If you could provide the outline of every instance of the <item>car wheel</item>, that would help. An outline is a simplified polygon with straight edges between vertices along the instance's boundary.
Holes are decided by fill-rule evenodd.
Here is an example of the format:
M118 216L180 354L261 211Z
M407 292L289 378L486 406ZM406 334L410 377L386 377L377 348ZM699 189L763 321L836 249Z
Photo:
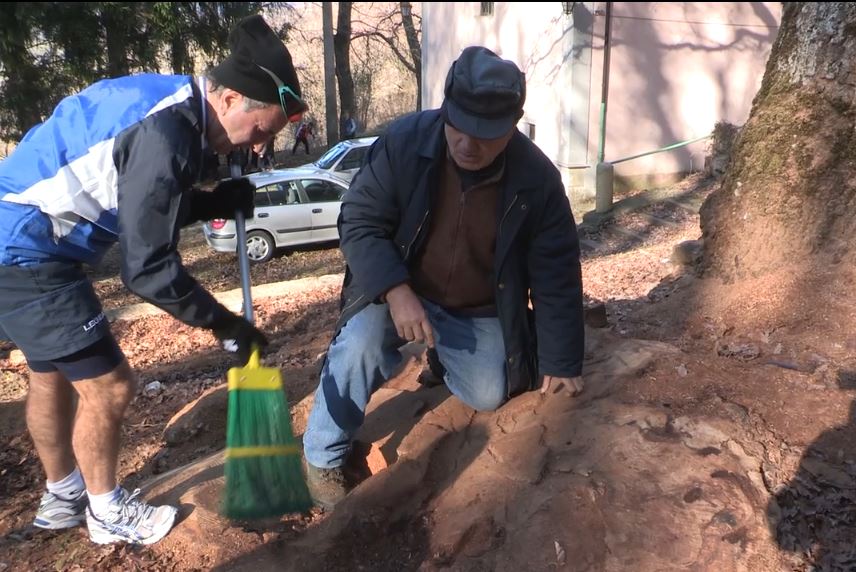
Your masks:
M272 258L275 250L275 245L271 236L267 233L263 231L251 231L247 236L246 244L248 256L251 262L258 263L266 262Z

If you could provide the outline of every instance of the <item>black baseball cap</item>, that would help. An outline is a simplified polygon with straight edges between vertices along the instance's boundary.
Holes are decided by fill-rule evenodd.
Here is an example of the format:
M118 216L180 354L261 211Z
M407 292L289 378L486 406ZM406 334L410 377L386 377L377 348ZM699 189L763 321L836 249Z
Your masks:
M513 128L522 116L525 99L525 74L512 62L501 58L489 49L479 46L466 47L447 73L444 92L445 97L442 108L446 121L459 131L480 139L495 139L503 136Z

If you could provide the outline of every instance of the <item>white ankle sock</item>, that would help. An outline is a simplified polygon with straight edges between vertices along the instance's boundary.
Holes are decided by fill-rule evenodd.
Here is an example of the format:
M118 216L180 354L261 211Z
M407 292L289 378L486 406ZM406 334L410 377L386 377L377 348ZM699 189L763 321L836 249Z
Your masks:
M120 496L120 487L117 485L115 489L107 493L97 495L87 492L91 510L96 516L100 516L110 512L111 507Z
M71 473L62 479L56 482L47 481L47 490L51 493L63 499L70 499L77 498L85 490L85 484L79 469L76 467Z

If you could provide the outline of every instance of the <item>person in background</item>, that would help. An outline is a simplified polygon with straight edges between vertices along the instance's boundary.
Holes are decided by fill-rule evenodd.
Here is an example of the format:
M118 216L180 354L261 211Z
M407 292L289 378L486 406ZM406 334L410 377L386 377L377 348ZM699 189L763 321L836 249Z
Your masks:
M118 484L117 469L123 415L136 392L136 378L114 336L83 265L95 265L115 242L120 246L122 281L132 292L190 326L208 329L245 364L252 344L266 345L266 336L244 318L227 310L188 273L177 250L181 227L197 221L233 217L237 209L252 217L254 189L247 179L224 180L212 192L194 189L208 157L265 142L306 110L290 54L260 15L242 20L230 33L231 54L203 78L147 74L103 80L62 101L47 120L29 131L11 155L0 163L0 337L11 339L25 355L30 372L26 413L27 426L47 477L47 489L35 514L35 527L61 530L86 523L90 539L96 543L152 544L168 534L178 512L172 506L152 506Z
M268 141L257 148L257 152L259 156L259 166L261 170L268 171L274 169L275 153L275 137L271 137Z
M299 145L303 143L307 155L310 154L309 138L314 138L314 122L310 121L304 121L299 125L295 135L295 142L292 149L292 155L294 155Z
M342 114L340 130L341 140L350 139L355 137L357 133L357 123L349 111L345 110Z

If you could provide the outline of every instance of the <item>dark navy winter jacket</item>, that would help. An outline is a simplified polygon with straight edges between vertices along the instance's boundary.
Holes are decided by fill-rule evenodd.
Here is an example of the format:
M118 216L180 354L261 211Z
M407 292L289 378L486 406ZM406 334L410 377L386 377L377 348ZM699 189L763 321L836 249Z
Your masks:
M494 284L497 310L504 338L510 396L535 388L539 374L573 378L581 374L584 349L581 272L576 227L558 170L531 141L516 130L506 149L505 175L500 186L502 195L499 202ZM385 291L409 279L409 265L413 262L430 223L432 198L437 189L440 166L446 152L443 118L437 109L411 115L396 121L372 147L362 167L344 198L339 223L341 246L348 264L343 288L340 326L370 303L377 303ZM529 309L530 298L534 311Z

